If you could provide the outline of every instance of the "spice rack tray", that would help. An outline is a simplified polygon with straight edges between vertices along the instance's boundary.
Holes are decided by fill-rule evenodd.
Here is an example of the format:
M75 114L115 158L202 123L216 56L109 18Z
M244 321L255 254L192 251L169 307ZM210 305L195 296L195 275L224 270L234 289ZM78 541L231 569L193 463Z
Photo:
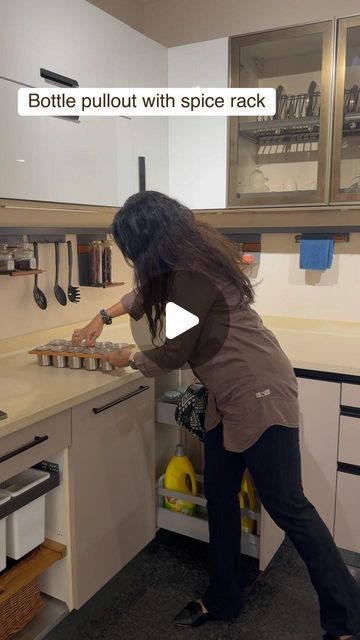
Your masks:
M65 357L70 357L74 355L73 353L67 351L63 351L43 350L33 349L27 353L34 355L45 355L54 356L61 355ZM103 354L99 353L88 354L86 353L80 352L76 353L76 357L78 357L82 359L93 358L100 360L106 360L107 356Z
M157 498L156 521L157 527L177 533L205 542L209 542L209 535L206 505L206 499L202 493L196 496L185 494L164 488L164 474L158 480L156 488ZM249 533L243 531L241 535L241 550L243 554L259 559L260 555L260 536L254 533ZM171 497L189 502L196 505L196 510L195 515L191 516L181 513L172 511L164 507L164 497ZM248 509L240 509L241 516L250 518L256 522L257 531L260 531L260 524L261 516L259 512L252 511ZM200 488L202 491L204 479L202 475L197 474L196 477Z
M18 496L15 496L0 506L0 520L6 517L54 489L60 485L60 475L59 470L55 470L52 466L46 467L40 464L35 466L34 468L42 470L46 469L50 475L50 477L44 481L26 491Z
M31 355L40 355L45 356L43 355L56 356L61 355L65 357L70 357L74 356L74 353L65 350L60 352L52 350L40 350L35 348L27 352ZM76 357L83 359L87 359L92 358L90 359L106 360L108 355L97 352L89 354L84 352L77 352ZM126 344L126 348L133 348L136 346L133 344Z

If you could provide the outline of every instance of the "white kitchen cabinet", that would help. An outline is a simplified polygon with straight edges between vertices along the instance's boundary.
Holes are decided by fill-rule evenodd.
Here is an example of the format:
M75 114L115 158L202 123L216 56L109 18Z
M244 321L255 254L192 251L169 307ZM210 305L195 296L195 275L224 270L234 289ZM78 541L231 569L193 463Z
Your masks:
M43 461L51 463L53 472L58 466L59 476L59 484L45 495L45 537L50 540L66 546L67 550L66 556L41 574L39 582L42 593L51 596L51 601L45 598L44 616L41 616L42 620L46 619L47 624L55 624L58 619L63 617L72 607L71 560L69 510L68 469L68 448L71 444L71 410L66 410L0 438L0 481L1 485L14 476Z
M50 86L40 76L40 67L77 80L81 87L94 86L113 86L113 67L111 63L111 56L115 51L117 37L120 23L110 16L82 0L21 0L3 0L0 4L0 76L14 80L20 83L36 87Z
M314 505L333 535L334 528L336 484L340 399L340 383L299 378L300 428L303 485L305 494Z
M77 121L62 118L36 117L20 117L17 112L17 92L20 86L13 82L0 79L1 104L0 109L0 138L2 142L2 151L0 163L0 198L51 201L79 204L94 204L115 206L119 203L118 192L117 157L115 133L115 122L113 118L82 117Z
M191 208L221 208L226 206L227 162L227 118L222 116L196 117L169 117L169 193ZM216 40L176 47L169 49L169 87L228 87L228 40L223 38Z
M77 609L93 595L146 545L155 536L155 443L154 420L155 413L153 381L141 378L120 388L74 408L72 412L72 430L73 440L70 452L70 501L72 544L74 605ZM100 410L94 414L93 408Z
M48 126L49 136L46 147L47 153L51 153L51 172L50 179L52 186L52 201L90 205L119 206L117 166L116 161L117 155L115 133L115 120L110 117L82 117L77 121L71 121L60 118L48 118Z
M168 193L168 140L167 131L168 125L167 118L157 117L137 117L133 119L134 135L134 152L136 163L139 155L145 157L146 189ZM138 175L137 178L137 185L136 192L138 189ZM171 196L175 195L170 193Z
M342 383L341 398L341 405L344 406L351 407L360 408L360 384L355 385L355 384Z
M50 459L53 455L66 449L71 445L71 416L70 411L64 411L41 421L1 438L0 458L7 458L0 462L0 483L45 459Z
M167 120L163 118L135 118L128 120L117 117L80 117L78 122L60 118L38 117L21 117L17 115L17 91L20 86L49 87L56 86L39 77L41 67L76 80L80 87L167 87L167 49L83 0L15 0L0 3L0 135L4 151L0 164L0 198L56 202L117 207L130 195L139 189L138 156L145 156L147 189L168 191L168 149Z
M335 529L335 542L340 548L360 554L360 512L359 508L360 496L360 465L356 470L352 468L352 472L338 472L336 508Z
M41 200L52 200L52 186L50 176L51 166L50 157L53 153L53 147L49 145L49 120L44 117L34 117L28 118L20 117L17 112L17 92L20 85L0 79L0 136L2 148L0 162L0 196L5 198L36 199L41 193Z

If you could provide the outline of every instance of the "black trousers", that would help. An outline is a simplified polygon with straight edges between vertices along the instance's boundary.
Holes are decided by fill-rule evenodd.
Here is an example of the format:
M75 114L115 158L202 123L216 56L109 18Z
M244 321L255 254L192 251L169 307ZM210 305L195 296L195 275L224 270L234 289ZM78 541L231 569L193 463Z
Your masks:
M299 440L299 430L281 426L273 426L267 429L257 442L243 453L229 452L223 448L222 423L205 435L205 490L209 521L211 565L209 586L202 600L212 617L220 619L237 617L240 613L242 584L240 539L241 529L238 495L244 471L247 466L253 478L262 503L277 525L288 534L308 569L312 583L318 594L322 628L332 635L357 634L360 630L360 588L346 567L329 531L314 507L304 495L302 485Z

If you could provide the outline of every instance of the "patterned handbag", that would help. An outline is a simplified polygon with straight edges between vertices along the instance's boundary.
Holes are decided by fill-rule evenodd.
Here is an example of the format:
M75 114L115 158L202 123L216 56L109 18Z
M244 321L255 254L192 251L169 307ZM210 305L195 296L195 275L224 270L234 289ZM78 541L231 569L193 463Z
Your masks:
M180 399L177 406L175 414L175 419L178 425L185 428L192 436L197 437L200 441L204 442L205 426L205 414L208 398L208 391L205 386L198 382L193 382L187 389Z

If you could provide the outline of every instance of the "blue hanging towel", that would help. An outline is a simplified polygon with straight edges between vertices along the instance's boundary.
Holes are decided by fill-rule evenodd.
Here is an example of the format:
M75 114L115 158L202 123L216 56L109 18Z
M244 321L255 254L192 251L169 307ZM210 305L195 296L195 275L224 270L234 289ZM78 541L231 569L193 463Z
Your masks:
M320 238L312 239L304 238L300 240L300 268L310 270L324 270L328 269L332 266L334 247L334 240L325 238Z

